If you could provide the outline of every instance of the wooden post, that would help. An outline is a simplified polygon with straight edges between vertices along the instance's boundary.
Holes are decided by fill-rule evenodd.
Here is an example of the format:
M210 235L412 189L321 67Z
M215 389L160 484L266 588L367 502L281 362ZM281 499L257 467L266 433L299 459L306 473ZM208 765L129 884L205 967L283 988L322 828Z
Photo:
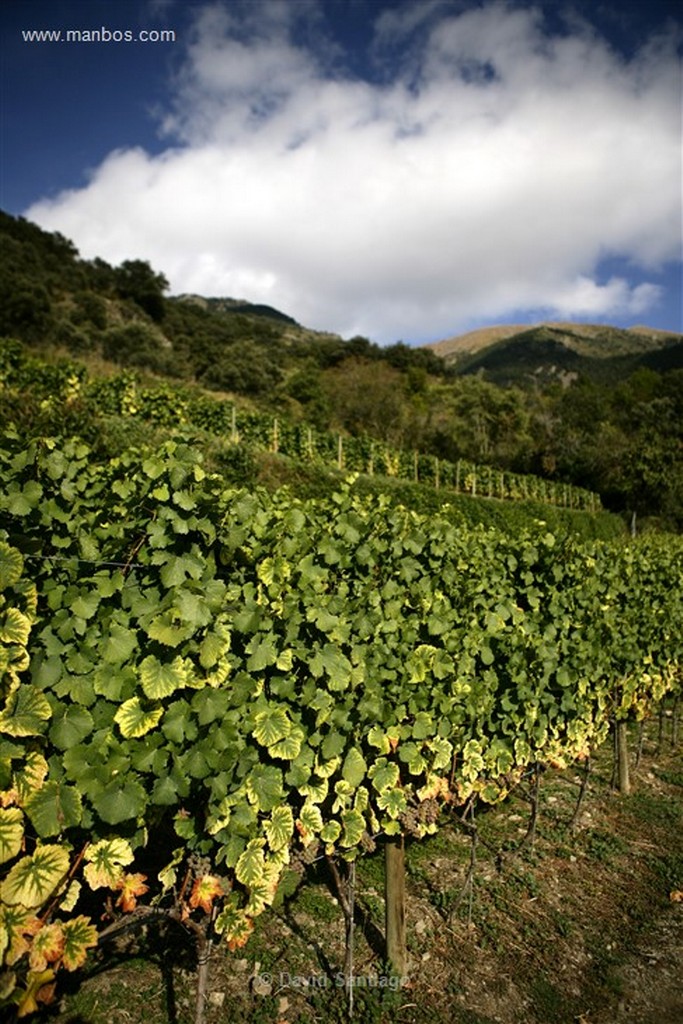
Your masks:
M405 861L404 838L400 836L388 838L385 844L385 907L386 953L387 959L399 976L403 977L407 972L406 932L405 917Z
M231 426L231 440L234 444L237 440L236 412L234 403L232 407Z
M274 418L273 424L272 443L272 452L277 453L279 449L279 442L278 419Z
M617 752L618 786L619 792L623 795L629 795L631 791L629 768L627 734L627 724L626 720L618 720L616 724L616 742Z
M417 484L418 480L418 454L417 450L414 450L413 457L413 472L414 480Z
M338 437L338 455L337 459L338 463L338 469L341 471L343 468L343 443L341 433Z
M435 489L439 491L440 485L439 462L438 457L435 457Z

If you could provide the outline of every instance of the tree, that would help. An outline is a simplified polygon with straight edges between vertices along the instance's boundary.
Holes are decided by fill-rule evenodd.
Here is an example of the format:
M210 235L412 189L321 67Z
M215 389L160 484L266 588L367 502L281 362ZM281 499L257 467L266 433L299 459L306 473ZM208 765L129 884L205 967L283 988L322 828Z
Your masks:
M125 260L115 271L115 287L120 297L132 300L139 306L156 322L162 321L164 314L164 300L163 293L169 288L169 283L163 274L159 274L154 271L148 262L141 260Z

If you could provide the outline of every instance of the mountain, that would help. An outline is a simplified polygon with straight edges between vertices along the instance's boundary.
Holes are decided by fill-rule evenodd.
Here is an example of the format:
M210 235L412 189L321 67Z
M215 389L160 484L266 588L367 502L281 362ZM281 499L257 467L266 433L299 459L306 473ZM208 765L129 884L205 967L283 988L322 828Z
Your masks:
M517 325L497 325L483 328L425 346L441 358L459 375L477 374L492 382L503 385L558 381L566 385L581 376L604 382L619 380L641 367L662 371L668 369L683 368L683 335L642 326L625 329L603 325L557 322L548 322L529 327Z

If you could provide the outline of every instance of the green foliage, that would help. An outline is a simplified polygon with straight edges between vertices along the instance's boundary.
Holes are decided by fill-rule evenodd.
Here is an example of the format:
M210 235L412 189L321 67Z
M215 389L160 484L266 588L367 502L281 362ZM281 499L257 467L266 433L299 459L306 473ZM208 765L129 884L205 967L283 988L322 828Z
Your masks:
M675 686L683 641L681 593L669 583L683 571L682 544L652 537L637 544L584 542L549 532L545 524L513 535L424 515L342 488L320 501L227 488L219 476L207 473L196 449L180 441L125 452L98 463L82 441L38 439L27 444L10 432L0 448L0 560L3 687L0 715L0 764L4 782L0 843L8 874L0 887L0 911L36 916L61 905L60 918L34 925L11 996L30 1006L30 970L60 924L59 964L68 970L83 957L95 933L68 881L80 869L89 899L100 887L128 910L148 891L158 900L178 898L183 913L205 922L217 900L216 928L231 949L246 943L255 917L272 904L290 857L319 847L353 860L370 837L408 832L418 838L436 831L439 803L502 800L532 763L566 765L604 741L611 717L643 716ZM156 878L144 879L137 868L148 847L165 849L168 862ZM181 870L197 883L178 895ZM36 838L22 857L23 833Z

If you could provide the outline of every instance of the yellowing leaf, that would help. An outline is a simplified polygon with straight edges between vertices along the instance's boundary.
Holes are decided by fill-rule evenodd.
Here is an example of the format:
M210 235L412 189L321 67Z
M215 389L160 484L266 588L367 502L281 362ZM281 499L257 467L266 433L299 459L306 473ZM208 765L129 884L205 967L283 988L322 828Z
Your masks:
M37 752L30 752L26 757L20 769L14 773L14 786L17 792L19 802L23 804L37 791L41 788L48 774L48 765L44 756Z
M223 935L230 950L234 950L245 945L253 928L253 919L246 914L244 909L239 907L237 895L233 893L226 900L222 910L216 919L215 926L217 932Z
M24 833L24 816L19 808L11 807L6 809L0 809L0 863L4 863L17 855L21 850Z
M291 728L291 723L284 709L276 707L271 707L256 713L254 735L257 741L264 746L269 747L289 735Z
M5 590L14 585L20 580L23 569L23 558L19 551L9 545L5 541L0 541L0 591Z
M28 640L31 628L31 622L29 618L16 608L8 608L4 615L0 615L0 641L9 644L16 644L20 646L25 646Z
M256 916L261 913L266 906L273 903L282 871L282 865L275 862L266 862L263 876L249 887L249 899L244 911L251 916Z
M74 879L68 887L64 895L60 899L59 907L61 912L68 913L73 909L77 902L82 889L81 883Z
M312 839L317 834L322 830L323 824L322 814L318 806L308 801L302 807L299 818L296 823L296 827L301 837L303 844L307 845Z
M265 864L263 848L265 844L265 839L253 839L249 843L237 862L235 869L235 875L238 881L248 886L254 884L265 873Z
M98 941L97 930L85 916L81 915L65 921L63 925L64 935L64 948L62 958L62 962L65 968L70 971L76 970L84 964L87 958L87 949L96 946Z
M150 731L156 726L163 715L164 711L162 707L150 709L144 709L141 704L140 698L136 696L124 702L119 708L114 716L114 720L118 725L124 738L128 739L141 737Z
M84 870L84 876L92 888L105 887L116 888L123 871L123 867L131 863L133 859L133 853L129 843L122 839L116 838L108 840L103 840L88 848L84 859L88 862Z
M188 669L183 659L178 656L170 663L162 663L153 655L148 655L139 666L139 672L142 686L146 696L151 700L162 699L171 695L178 689L186 685L189 677Z
M69 867L69 852L65 847L54 845L38 846L33 855L22 858L12 869L0 887L0 898L8 904L19 904L28 908L35 908L41 906L55 890L64 877Z
M271 850L276 851L282 849L288 845L292 837L294 829L294 821L292 811L289 806L284 805L274 809L271 816L270 820L266 822L265 829L269 845Z
M52 713L51 708L44 694L31 685L20 685L13 694L6 708L0 715L0 731L15 737L21 737L39 735L44 731L44 723L50 718Z
M32 970L38 972L45 971L49 963L54 963L61 958L64 947L64 935L61 923L57 922L50 924L44 925L34 937L30 950L29 963Z
M52 969L37 972L29 970L26 981L26 988L18 992L18 999L15 995L18 1006L17 1017L21 1018L39 1010L39 1003L47 1004L53 1000L55 988L53 983L55 975Z

